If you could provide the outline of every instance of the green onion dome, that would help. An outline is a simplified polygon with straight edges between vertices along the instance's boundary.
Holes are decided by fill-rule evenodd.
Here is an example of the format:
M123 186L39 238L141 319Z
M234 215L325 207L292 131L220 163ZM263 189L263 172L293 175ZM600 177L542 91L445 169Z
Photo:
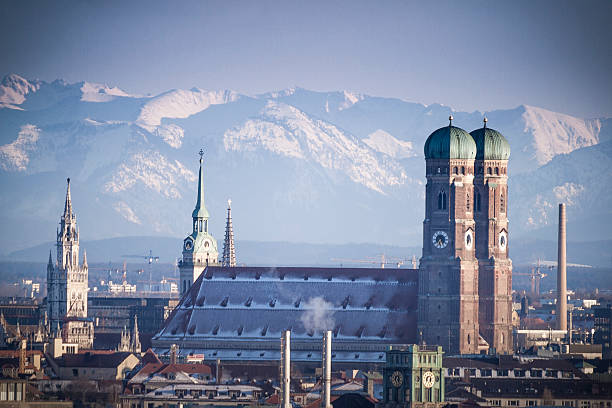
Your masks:
M487 121L485 117L483 128L475 130L470 133L474 140L477 148L476 157L477 160L508 160L510 155L510 146L506 138L496 130L486 127Z
M476 143L470 134L464 130L460 128L452 126L452 115L449 119L451 123L446 127L441 128L433 132L428 138L425 144L424 151L426 159L474 159L476 156Z

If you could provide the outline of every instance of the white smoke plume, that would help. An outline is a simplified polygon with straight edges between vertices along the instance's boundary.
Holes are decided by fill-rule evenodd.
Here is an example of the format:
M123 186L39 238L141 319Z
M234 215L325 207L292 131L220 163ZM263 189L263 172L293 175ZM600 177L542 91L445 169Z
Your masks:
M331 330L334 328L335 322L333 315L333 304L320 297L314 297L316 298L311 298L302 305L305 310L300 319L306 330L308 332Z

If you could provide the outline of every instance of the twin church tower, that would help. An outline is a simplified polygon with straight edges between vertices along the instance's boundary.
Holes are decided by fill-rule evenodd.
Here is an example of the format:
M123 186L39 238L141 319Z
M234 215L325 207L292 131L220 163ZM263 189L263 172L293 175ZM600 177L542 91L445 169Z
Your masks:
M502 354L512 352L512 324L511 313L512 263L508 256L508 203L507 175L510 146L502 134L486 126L486 119L483 127L470 133L452 125L452 115L449 125L433 132L425 142L426 180L425 219L423 225L423 252L419 267L417 337L426 343L440 345L450 353L472 354L488 347ZM57 235L57 261L54 266L50 256L48 270L48 312L53 328L61 325L65 336L87 348L93 342L93 325L87 317L87 289L88 269L86 257L79 263L79 233L72 208L69 180L65 208ZM208 231L209 214L204 203L204 175L201 150L197 200L192 216L192 232L184 239L180 272L180 292L184 295L208 265L236 266L230 205L228 209L224 247L220 263L216 240Z
M488 346L503 354L512 352L511 300L512 288L512 263L508 256L508 204L507 175L510 146L502 134L488 127L486 118L482 128L469 133L452 125L452 115L448 126L438 129L429 136L424 147L426 163L426 203L423 230L423 252L419 270L418 329L421 340L429 344L439 344L452 353L470 354L480 352L479 347Z

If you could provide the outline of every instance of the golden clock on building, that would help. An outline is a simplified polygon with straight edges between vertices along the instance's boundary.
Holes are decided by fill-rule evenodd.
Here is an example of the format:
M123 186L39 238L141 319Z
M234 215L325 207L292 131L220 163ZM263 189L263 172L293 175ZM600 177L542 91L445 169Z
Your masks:
M425 388L432 388L435 382L435 376L433 372L429 371L428 371L424 373L422 378L423 380L423 384Z
M396 371L392 373L390 379L393 386L396 387L396 388L401 386L403 382L403 376L401 372L400 371Z

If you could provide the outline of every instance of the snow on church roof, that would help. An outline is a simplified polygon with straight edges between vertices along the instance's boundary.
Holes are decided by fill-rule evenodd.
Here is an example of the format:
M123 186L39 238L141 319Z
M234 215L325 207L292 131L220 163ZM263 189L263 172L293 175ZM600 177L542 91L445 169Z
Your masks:
M253 358L276 355L282 330L292 329L292 344L302 344L307 355L307 349L319 351L320 345L320 331L326 329L333 330L337 351L341 351L340 344L371 344L407 343L416 341L416 320L418 271L409 269L266 267L233 267L209 266L186 293L159 333L153 339L154 347L162 352L175 343L180 345L181 351L206 352L208 359L213 348L223 355L229 352L235 356L246 348L252 349L242 357L253 354Z

